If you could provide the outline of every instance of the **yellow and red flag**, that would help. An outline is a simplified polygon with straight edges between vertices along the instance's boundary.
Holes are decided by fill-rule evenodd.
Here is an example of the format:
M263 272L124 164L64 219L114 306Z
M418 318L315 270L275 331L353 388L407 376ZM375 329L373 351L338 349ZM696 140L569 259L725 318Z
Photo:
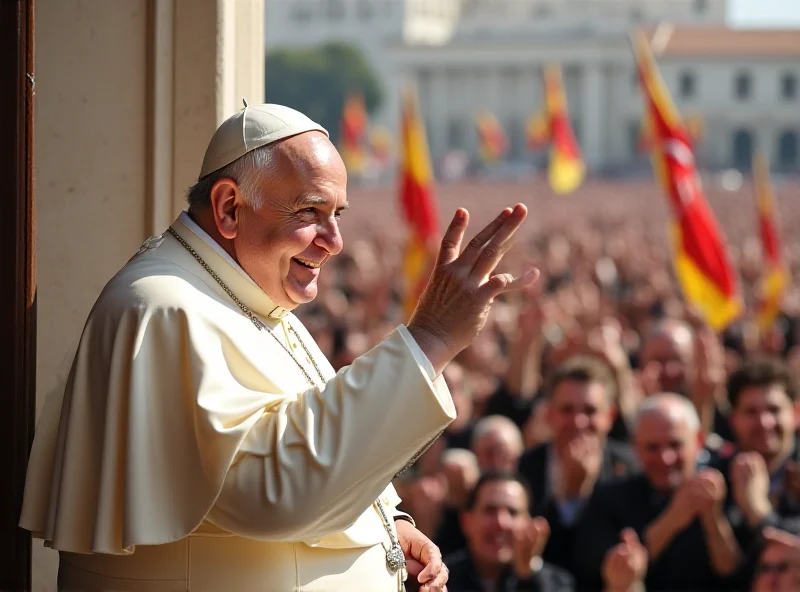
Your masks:
M374 160L382 167L386 166L390 161L392 157L393 140L391 132L384 126L374 126L369 133L369 143Z
M420 296L425 287L436 258L439 229L438 213L434 192L434 181L423 119L420 115L416 95L409 87L404 93L401 120L400 185L400 201L402 212L408 225L409 235L402 266L405 288L403 307L407 318L412 314Z
M685 123L685 127L689 138L694 144L703 138L705 131L705 124L702 115L698 112L694 112L686 116ZM638 146L641 153L649 153L653 144L653 133L650 128L649 121L645 112L640 129Z
M644 101L644 109L653 140L651 154L654 170L667 195L673 214L671 233L675 270L687 303L696 308L714 329L722 330L740 315L742 307L735 270L731 265L726 243L702 191L689 136L674 105L656 64L649 44L642 34L633 36L633 46L639 70Z
M763 262L763 273L757 290L756 317L757 324L761 330L769 328L773 323L780 311L783 293L788 281L788 277L782 261L779 235L776 218L773 194L769 176L768 164L762 153L754 157L753 165L754 179L759 227L762 242Z
M538 150L550 143L550 123L546 112L541 112L533 115L527 120L525 129L526 143L531 150Z
M364 145L368 126L368 118L363 97L359 92L349 95L344 105L341 123L341 145L340 152L347 169L351 174L363 174L366 168L367 156Z
M487 111L482 111L475 116L475 120L479 139L479 150L483 161L487 163L494 163L501 159L507 152L508 145L505 133L500 123L493 114Z
M580 149L575 137L569 117L566 96L563 86L562 76L560 67L552 65L544 69L544 86L545 92L544 113L532 117L527 123L526 130L528 145L534 148L550 143L550 157L548 173L550 185L556 194L567 194L576 190L584 180L586 172Z

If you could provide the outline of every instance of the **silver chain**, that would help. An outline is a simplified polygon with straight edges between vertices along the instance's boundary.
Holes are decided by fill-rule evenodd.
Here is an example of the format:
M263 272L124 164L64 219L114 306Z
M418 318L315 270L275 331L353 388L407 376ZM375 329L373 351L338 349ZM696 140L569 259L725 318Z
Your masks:
M197 261L211 276L234 302L254 324L258 330L264 330L275 339L293 360L303 373L309 383L319 389L319 385L312 378L304 366L295 356L291 351L273 332L269 331L262 321L243 303L239 299L233 292L224 282L210 267L204 260L171 226L168 230L178 241ZM306 353L322 383L326 382L323 375L306 345L291 325L289 325L289 330L297 339Z
M309 384L316 388L320 388L312 378L304 366L284 343L266 327L246 305L240 301L232 291L204 260L173 228L169 226L168 231L197 261L211 276L254 324L258 330L265 329L281 346L293 360L304 374ZM376 500L373 505L377 507L382 519L384 527L389 536L391 544L390 549L386 551L387 565L393 573L405 568L405 558L398 540L391 528L391 524L380 500ZM326 382L310 351L293 327L289 324L289 331L294 334L313 366L322 383Z

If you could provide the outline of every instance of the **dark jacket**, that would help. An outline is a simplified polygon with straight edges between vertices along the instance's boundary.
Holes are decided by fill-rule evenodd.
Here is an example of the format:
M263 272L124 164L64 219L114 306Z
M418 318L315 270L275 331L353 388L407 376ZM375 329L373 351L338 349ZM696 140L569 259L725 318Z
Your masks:
M575 590L573 577L567 572L546 562L540 570L527 579L519 579L511 568L507 569L495 583L494 592L571 592ZM448 592L485 592L484 584L477 572L468 550L463 549L443 559L449 570L449 578L447 584Z
M549 483L549 462L551 446L546 444L526 452L521 458L519 464L519 472L526 479L532 490L530 505L530 514L542 516L547 520L551 530L551 534L544 555L544 560L571 571L572 549L575 525L580 518L582 509L570 523L566 523L563 519L557 503L552 496L552 488ZM608 483L625 476L639 472L638 463L632 449L625 444L608 439L603 454L603 460L598 477L598 484Z
M782 470L771 478L778 486L773 498L773 512L761 523L752 527L747 522L743 513L734 500L730 474L731 464L735 457L734 453L716 459L711 465L722 473L726 481L727 493L724 509L744 555L743 564L737 575L736 584L743 586L752 580L760 553L763 547L762 532L765 527L774 527L800 536L800 500L796 500L784 490ZM789 460L799 462L800 456L797 444Z
M653 489L644 475L636 475L616 482L608 483L596 487L592 497L575 532L573 555L573 573L581 591L602 590L601 570L605 554L620 541L620 532L625 528L633 528L640 540L644 543L646 529L668 506L670 498ZM677 535L661 555L649 564L645 583L646 591L710 592L717 590L737 590L731 583L731 579L715 575L702 527L696 519L687 529Z

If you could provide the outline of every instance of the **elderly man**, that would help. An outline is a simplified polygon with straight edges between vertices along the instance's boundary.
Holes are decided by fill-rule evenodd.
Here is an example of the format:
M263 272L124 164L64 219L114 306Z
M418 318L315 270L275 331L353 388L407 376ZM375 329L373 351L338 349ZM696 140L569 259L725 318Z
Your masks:
M727 418L718 405L724 392L724 355L721 344L713 331L698 320L694 321L695 326L673 319L664 319L656 324L643 341L639 356L643 383L646 393L663 392L678 393L692 400L698 410L704 433L712 436L707 440L704 455L709 457L706 462L716 459L727 447L724 441L730 441L731 435Z
M471 441L471 449L475 454L481 472L500 471L511 472L515 471L524 446L521 432L515 423L507 417L499 415L493 415L479 419L474 426Z
M275 105L246 107L223 123L210 140L197 184L189 190L189 206L162 236L150 239L102 291L87 321L62 400L44 412L31 455L21 525L60 551L59 588L66 590L99 591L226 590L400 590L408 572L428 591L444 589L447 575L435 545L394 512L399 500L390 482L454 419L455 409L441 377L442 368L479 333L495 296L533 283L539 271L532 270L519 278L493 272L527 213L523 205L505 209L460 252L469 213L459 208L445 234L437 263L411 321L336 374L291 310L314 299L321 267L343 249L337 220L347 206L345 167L323 128L295 110Z
M740 566L741 552L730 524L722 509L726 491L723 476L714 469L696 470L696 461L702 438L698 416L692 402L677 393L654 394L644 401L637 414L634 427L634 445L644 474L597 487L578 527L575 539L573 566L581 590L598 590L603 587L598 577L608 552L618 540L623 529L633 529L646 548L649 562L645 584L647 590L704 592L729 589L727 580Z

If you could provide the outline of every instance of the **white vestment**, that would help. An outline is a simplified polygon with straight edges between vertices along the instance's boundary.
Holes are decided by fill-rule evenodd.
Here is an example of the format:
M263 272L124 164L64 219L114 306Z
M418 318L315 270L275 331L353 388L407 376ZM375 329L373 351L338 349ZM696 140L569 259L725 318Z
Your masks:
M455 418L455 407L442 377L434 377L431 365L403 325L372 349L336 374L298 319L275 303L184 214L171 225L266 328L260 331L202 265L169 233L148 242L106 286L89 315L62 400L46 407L38 426L29 465L20 525L61 553L59 587L64 590L234 590L238 591L329 590L397 591L399 577L387 570L384 551L390 540L373 500L384 501L392 530L399 498L391 484L393 477ZM293 352L312 379L318 380L306 349L327 381L322 388L310 388L307 377L278 340Z

